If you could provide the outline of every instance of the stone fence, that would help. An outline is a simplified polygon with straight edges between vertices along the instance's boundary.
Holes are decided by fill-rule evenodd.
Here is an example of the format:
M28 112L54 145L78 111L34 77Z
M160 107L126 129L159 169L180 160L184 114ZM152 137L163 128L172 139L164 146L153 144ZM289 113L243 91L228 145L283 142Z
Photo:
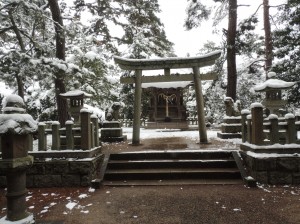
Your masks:
M258 107L254 107L251 112L246 110L242 111L241 119L242 129L242 142L247 142L251 144L260 145L272 145L277 143L284 144L290 144L294 143L299 144L300 140L297 135L300 130L300 115L294 115L290 113L286 114L284 118L279 118L277 115L271 114L266 118L263 117L263 112L262 108Z
M99 128L98 117L91 115L89 111L85 110L81 110L80 115L80 124L74 125L74 121L67 121L64 128L60 128L59 122L55 121L51 123L51 128L46 128L46 124L41 121L38 125L38 151L46 151L48 146L47 137L48 134L51 134L52 140L51 150L62 150L66 149L71 150L75 149L88 150L99 146Z
M252 176L257 182L268 184L300 184L300 141L298 138L298 133L300 130L300 118L298 115L286 114L284 118L280 118L276 115L272 114L265 119L263 115L263 106L258 103L251 104L251 116L250 111L242 110L242 140L243 142L240 146L240 153L242 157L249 176Z
M33 157L34 160L32 165L27 171L26 187L53 187L76 186L87 186L91 185L92 181L98 177L99 171L104 157L101 152L101 148L99 140L99 126L97 117L92 115L89 111L82 109L80 112L80 123L76 125L71 121L66 121L66 128L60 128L59 122L55 121L50 124L46 124L42 122L38 124L38 130L35 136L37 135L37 150L32 150L33 146L33 137L30 135L29 150L28 154ZM0 169L0 187L6 187L7 185L4 171ZM0 160L3 155L0 154ZM50 134L52 136L47 138Z

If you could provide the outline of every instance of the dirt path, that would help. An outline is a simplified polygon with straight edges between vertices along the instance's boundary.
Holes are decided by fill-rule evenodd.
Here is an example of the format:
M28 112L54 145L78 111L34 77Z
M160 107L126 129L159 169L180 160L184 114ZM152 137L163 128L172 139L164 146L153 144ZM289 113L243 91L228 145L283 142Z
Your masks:
M69 188L61 189L55 188L29 189L28 205L29 211L34 213L38 223L50 223L50 221L63 221L63 223L78 224L122 224L141 223L146 224L150 223L161 224L189 224L232 223L251 224L255 223L276 224L300 223L300 216L299 212L300 206L300 188L291 186L279 187L262 186L252 189L239 185L200 185L196 186L170 186L148 187L102 187L94 192L90 192L88 188ZM5 213L3 199L4 190L0 190L1 195L0 212L1 218Z

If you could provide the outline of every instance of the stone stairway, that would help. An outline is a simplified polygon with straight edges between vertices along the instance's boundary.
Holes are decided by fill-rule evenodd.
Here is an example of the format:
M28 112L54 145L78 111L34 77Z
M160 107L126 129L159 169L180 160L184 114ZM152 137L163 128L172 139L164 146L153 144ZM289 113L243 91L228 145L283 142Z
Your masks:
M168 151L153 151L133 152L119 153L107 155L104 161L104 165L102 168L102 185L173 185L204 184L242 184L243 182L242 176L233 155L233 151L227 150L172 150Z

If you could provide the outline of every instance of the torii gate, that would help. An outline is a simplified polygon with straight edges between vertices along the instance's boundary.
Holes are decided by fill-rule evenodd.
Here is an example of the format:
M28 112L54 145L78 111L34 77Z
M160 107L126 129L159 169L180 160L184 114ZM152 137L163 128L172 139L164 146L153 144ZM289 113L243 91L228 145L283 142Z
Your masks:
M204 103L201 80L212 80L216 79L216 74L212 73L200 74L199 68L212 65L214 64L216 59L220 57L221 53L219 50L199 57L177 58L175 57L171 58L149 59L128 59L115 56L114 61L119 65L121 69L128 70L135 70L135 77L121 77L121 83L135 83L134 113L133 128L132 145L140 145L140 125L141 103L142 83L159 82L189 81L194 81L196 93L197 111L200 143L208 143L205 121L204 107ZM193 68L193 74L170 75L170 69L178 69L181 68ZM160 70L164 69L164 76L142 76L142 70Z

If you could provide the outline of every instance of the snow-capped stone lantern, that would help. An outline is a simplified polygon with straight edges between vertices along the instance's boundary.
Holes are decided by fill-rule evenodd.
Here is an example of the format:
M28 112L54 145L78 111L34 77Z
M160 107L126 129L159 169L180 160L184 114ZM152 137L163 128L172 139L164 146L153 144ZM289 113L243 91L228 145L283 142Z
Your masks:
M25 105L23 99L16 95L8 95L3 102L3 114L0 114L0 129L1 143L2 157L0 161L0 169L6 173L7 187L7 192L6 196L7 200L7 215L0 220L0 223L5 223L9 221L18 221L18 223L34 223L33 215L26 212L26 204L25 206L27 192L26 187L26 171L33 163L33 157L28 155L28 151L31 147L32 138L32 134L37 131L37 122L28 114L26 114Z
M268 78L264 83L259 84L254 87L255 92L266 92L266 97L263 101L262 104L269 110L271 114L275 114L279 115L279 109L283 107L287 102L287 100L283 100L282 97L282 90L285 90L291 88L294 84L295 86L296 82L288 82L281 80L272 78L277 74L274 72L269 72L268 75L269 80Z
M70 114L74 119L74 123L77 124L81 123L80 122L80 110L83 109L84 102L84 98L90 98L92 95L80 90L72 90L74 91L69 91L65 93L61 93L60 95L68 99L69 99L69 106L68 110Z

